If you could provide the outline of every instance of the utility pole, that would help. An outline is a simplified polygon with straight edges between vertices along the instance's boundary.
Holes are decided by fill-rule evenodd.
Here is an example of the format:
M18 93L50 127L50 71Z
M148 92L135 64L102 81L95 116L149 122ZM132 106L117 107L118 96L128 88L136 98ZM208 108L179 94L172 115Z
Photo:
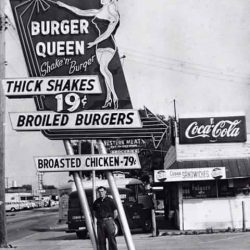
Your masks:
M0 87L0 247L8 248L7 247L7 235L6 225L5 202L5 97L3 91L2 84ZM5 30L5 7L4 9L5 4L5 0L0 0L0 78L1 80L5 78L5 38L4 34Z
M175 122L177 120L176 107L176 100L175 99L173 100L174 106L174 116Z

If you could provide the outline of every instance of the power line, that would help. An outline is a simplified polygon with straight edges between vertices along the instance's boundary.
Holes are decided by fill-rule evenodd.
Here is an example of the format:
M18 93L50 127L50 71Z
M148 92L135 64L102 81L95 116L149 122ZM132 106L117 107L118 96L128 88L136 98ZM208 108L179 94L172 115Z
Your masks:
M240 78L236 76L231 76L223 74L214 74L210 72L205 72L201 70L197 69L188 68L184 68L177 65L170 64L164 63L154 60L150 60L144 61L146 60L142 58L135 55L131 54L128 53L126 58L129 60L141 63L150 67L154 67L159 69L166 69L172 71L178 72L191 75L198 77L198 76L207 78L230 82L233 83L242 83L247 84L250 82L250 78Z
M178 65L184 67L198 68L199 70L203 70L210 73L220 74L224 74L230 76L243 78L247 78L250 77L250 74L246 74L234 73L235 74L230 73L226 72L228 73L223 72L221 69L196 63L186 61L172 58L166 57L166 56L151 54L147 52L141 51L134 49L124 47L120 47L122 48L127 51L127 52L135 55L141 57L149 58L151 60L155 60L153 59L157 58L157 61L161 61L167 63L172 62L170 63L175 63L172 65Z
M238 82L247 82L247 84L250 80L250 75L231 74L223 72L223 71L208 70L209 68L205 66L202 67L204 68L193 66L192 62L189 66L189 63L173 59L172 61L167 59L168 60L163 59L164 57L153 56L155 57L142 53L144 54L139 53L141 52L135 53L134 53L128 50L126 53L128 55L127 59L131 60L138 61L149 66L163 68L170 70L194 75L199 76L221 80L227 81Z
M219 77L228 78L235 78L245 80L250 80L250 78L248 75L242 76L224 73L225 72L217 72L206 70L199 68L193 67L195 66L186 65L181 63L175 64L167 62L162 61L158 59L147 58L144 56L138 55L128 52L127 54L134 58L136 60L146 61L145 60L145 59L150 62L151 65L163 65L169 67L169 69L176 69L186 71L191 71L195 73L210 75L214 75Z

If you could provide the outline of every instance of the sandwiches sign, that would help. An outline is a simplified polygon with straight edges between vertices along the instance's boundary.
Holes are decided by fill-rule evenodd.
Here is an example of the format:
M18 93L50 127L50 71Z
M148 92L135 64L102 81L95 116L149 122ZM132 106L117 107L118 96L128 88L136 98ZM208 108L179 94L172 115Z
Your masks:
M217 167L213 168L199 168L179 169L173 169L155 170L154 173L154 181L157 182L165 182L186 181L195 181L206 180L225 179L226 177L226 168L224 167Z
M246 123L245 116L231 116L229 117L219 117L197 118L183 118L179 119L179 143L182 144L209 143L213 143L242 142L246 142Z

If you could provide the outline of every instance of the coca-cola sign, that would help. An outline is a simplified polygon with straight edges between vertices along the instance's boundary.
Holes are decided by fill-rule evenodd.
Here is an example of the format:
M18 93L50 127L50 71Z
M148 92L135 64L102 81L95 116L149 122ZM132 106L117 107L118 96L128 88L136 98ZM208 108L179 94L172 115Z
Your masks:
M246 123L245 116L231 116L229 117L219 117L197 118L183 118L179 119L179 144L205 143L236 142L242 142L246 141Z

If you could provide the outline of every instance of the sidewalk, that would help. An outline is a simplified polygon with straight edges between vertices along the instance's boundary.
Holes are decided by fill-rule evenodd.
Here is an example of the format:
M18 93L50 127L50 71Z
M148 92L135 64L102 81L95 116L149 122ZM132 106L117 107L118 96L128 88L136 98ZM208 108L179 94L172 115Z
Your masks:
M250 232L240 233L221 233L211 234L189 235L177 235L152 237L151 234L132 234L134 244L136 250L208 250L249 250L250 242ZM66 234L63 229L59 227L43 232L39 232L11 243L12 246L18 250L89 250L93 249L89 239L82 240L77 238L75 234ZM126 250L127 247L123 236L117 237L118 247L119 250Z
M77 239L76 234L72 233L65 233L66 225L58 225L53 228L50 228L48 231L38 232L31 235L10 243L13 248L17 248L19 250L61 250L59 249L68 250L76 250L80 249L89 250L93 250L92 245L90 239ZM146 241L152 239L151 234L138 234L133 236L134 244L141 242L142 239L143 243ZM126 250L127 248L124 237L122 236L117 236L118 250ZM144 247L139 249L145 249ZM152 249L151 247L147 249Z
M218 232L214 233L206 233L194 234L191 232L187 235L184 233L177 230L169 230L162 228L160 224L160 233L158 237L152 237L152 234L134 233L132 235L133 240L136 250L211 250L249 250L250 242L250 232L230 232L222 233ZM66 233L67 224L57 224L52 227L42 229L38 232L35 232L31 235L9 243L14 248L18 250L89 250L93 250L90 239L77 239L76 234L74 233ZM125 242L124 236L117 236L118 250L127 250L127 246Z

